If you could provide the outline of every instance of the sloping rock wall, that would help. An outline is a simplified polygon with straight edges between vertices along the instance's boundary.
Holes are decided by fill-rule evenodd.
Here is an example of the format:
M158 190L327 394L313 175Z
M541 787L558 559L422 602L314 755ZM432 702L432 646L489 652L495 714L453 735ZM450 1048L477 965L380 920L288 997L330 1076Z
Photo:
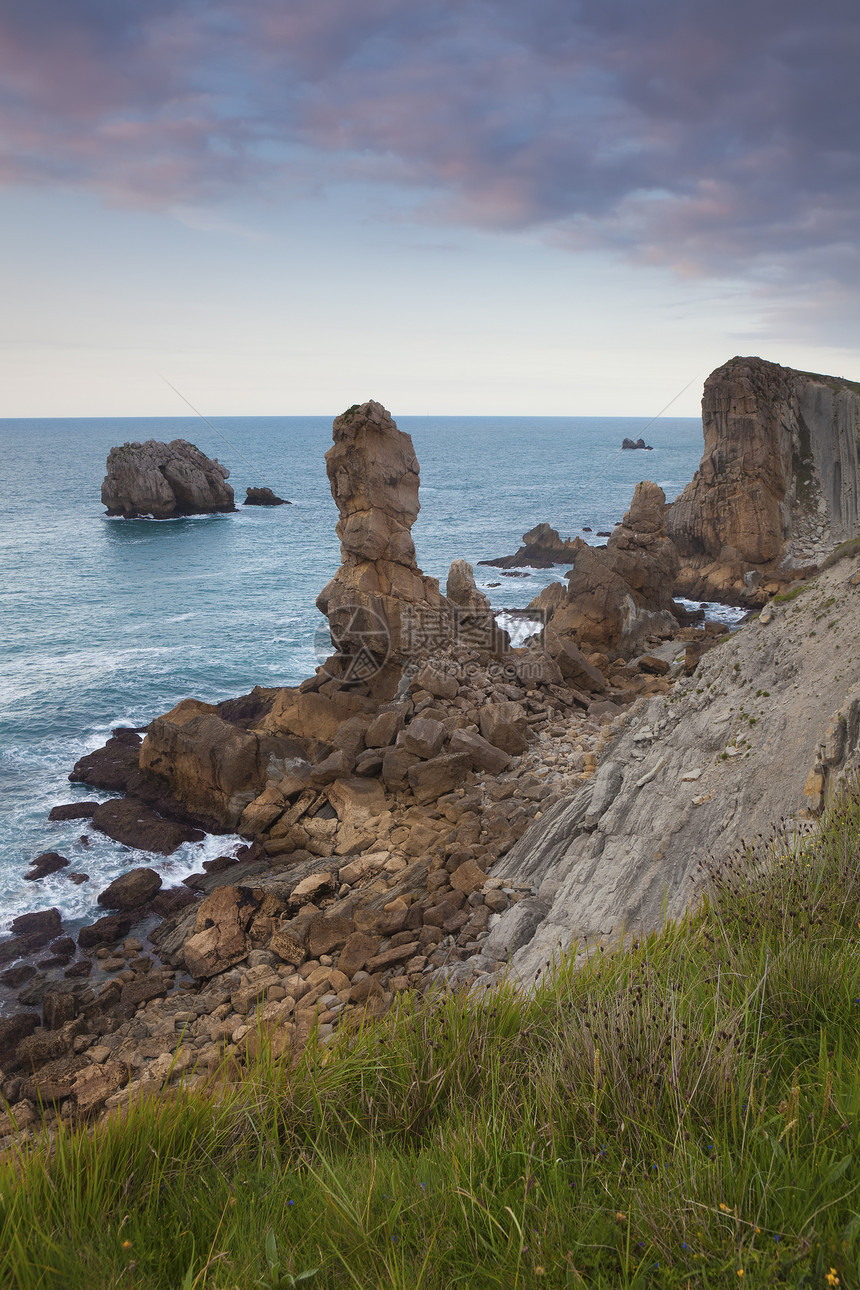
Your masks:
M842 560L809 585L793 600L774 605L704 657L694 676L666 696L643 700L613 724L618 737L608 746L594 780L554 806L491 871L495 877L530 887L540 906L526 941L519 923L520 948L514 953L513 969L526 980L572 942L611 943L623 934L655 929L665 918L679 917L704 888L706 861L719 860L786 818L802 826L843 783L855 781L860 765L860 665L854 645L860 631L860 562ZM491 946L503 946L507 932L500 923Z

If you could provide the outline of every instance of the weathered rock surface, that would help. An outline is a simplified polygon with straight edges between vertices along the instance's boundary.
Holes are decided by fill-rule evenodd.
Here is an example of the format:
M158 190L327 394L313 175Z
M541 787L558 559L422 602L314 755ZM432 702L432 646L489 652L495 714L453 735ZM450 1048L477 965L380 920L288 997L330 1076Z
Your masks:
M749 580L752 573L813 565L838 544L860 533L860 468L856 446L860 438L860 385L843 379L798 371L754 357L735 357L706 378L702 404L704 456L693 480L667 510L667 531L678 548L685 568L681 588L693 595L709 594L761 603L767 595Z
M108 909L121 910L133 909L146 904L155 896L162 886L162 879L154 870L143 867L133 869L113 880L105 890L100 893L97 899L99 904Z
M167 443L151 440L141 443L128 443L110 450L107 460L107 474L102 485L101 498L108 514L131 518L145 516L161 519L204 513L235 511L233 488L226 482L230 472L215 459L210 459L185 440L178 439Z
M672 590L678 570L678 555L664 528L665 497L658 485L647 481L637 485L629 510L604 548L591 547L580 539L574 539L574 565L567 577L569 587L564 600L552 584L529 607L543 610L549 617L554 632L559 638L572 637L585 651L607 649L633 653L649 635L671 636L679 625L672 612Z
M48 852L35 857L31 863L32 867L24 876L25 881L37 881L68 866L69 860L55 852Z
M317 598L317 605L329 620L333 642L345 670L356 680L366 673L374 675L390 656L404 656L421 649L416 636L425 635L436 641L450 637L446 599L440 594L438 580L424 576L417 564L411 529L419 511L419 468L410 436L398 430L389 413L378 402L370 401L341 414L333 423L334 446L326 453L326 468L339 515L336 531L341 542L342 566Z
M623 934L656 928L665 917L677 917L702 893L707 860L722 861L743 842L786 820L802 822L819 811L825 796L854 781L860 764L860 663L852 646L860 630L860 591L850 584L858 564L841 561L805 588L794 602L774 606L701 659L694 679L681 684L671 696L639 700L622 734L608 747L594 780L556 804L530 828L491 873L509 883L528 884L549 907L529 942L514 955L514 968L525 981L573 941L610 943ZM831 630L814 629L824 615Z

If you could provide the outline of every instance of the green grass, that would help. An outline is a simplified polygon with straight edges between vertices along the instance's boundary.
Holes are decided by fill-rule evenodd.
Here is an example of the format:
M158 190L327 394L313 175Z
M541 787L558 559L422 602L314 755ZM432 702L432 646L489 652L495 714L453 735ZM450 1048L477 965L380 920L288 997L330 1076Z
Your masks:
M860 553L860 538L853 538L836 547L825 559L821 566L822 571L831 567L843 559L852 557Z
M407 1000L382 1022L307 1053L294 1071L266 1055L241 1081L216 1080L208 1096L190 1092L140 1104L88 1131L60 1129L51 1144L27 1146L0 1168L0 1286L24 1290L155 1290L306 1286L420 1290L594 1287L860 1286L860 1076L858 1040L860 1013L860 804L853 798L834 807L816 838L789 846L760 842L721 866L706 905L695 915L613 953L595 953L579 973L569 963L527 997L505 989L478 1005L458 995L423 1003Z

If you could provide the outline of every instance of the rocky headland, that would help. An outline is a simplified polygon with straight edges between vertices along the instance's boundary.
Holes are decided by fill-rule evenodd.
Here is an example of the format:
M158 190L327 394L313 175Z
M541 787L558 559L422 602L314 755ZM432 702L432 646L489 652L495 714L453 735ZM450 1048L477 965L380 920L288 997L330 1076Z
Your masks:
M0 1019L0 1091L12 1110L0 1123L0 1138L35 1124L42 1109L69 1118L92 1116L177 1080L201 1080L227 1059L239 1073L265 1043L296 1061L313 1030L321 1040L385 1012L399 995L457 985L490 986L509 972L526 983L573 944L609 946L682 913L705 890L708 866L771 825L803 830L860 767L860 670L852 645L860 626L860 556L849 543L816 578L798 580L796 568L759 584L782 591L730 638L716 623L681 621L670 595L684 573L660 488L642 483L606 549L574 543L573 573L543 596L546 629L523 649L511 649L464 560L452 564L445 595L418 567L410 530L418 512L419 474L412 443L372 401L337 418L326 468L338 510L342 565L318 601L330 620L333 654L299 687L265 689L216 705L188 698L141 731L123 730L75 766L72 780L122 795L102 804L81 801L55 809L134 846L165 853L200 830L241 833L246 845L169 890L150 867L133 869L100 894L104 915L72 939L54 908L22 916L0 947L0 983L16 1006ZM33 861L32 880L67 870L62 856L49 852Z
M788 579L810 571L836 546L860 532L860 471L857 448L860 437L860 384L838 378L798 371L754 357L735 357L706 378L702 402L704 453L694 479L667 509L666 528L680 554L679 593L696 597L761 604Z
M111 448L107 460L107 473L102 485L101 498L108 515L129 518L149 517L163 519L192 515L235 511L233 488L227 483L230 471L215 459L210 459L189 442L178 439L167 443L152 440L130 443Z

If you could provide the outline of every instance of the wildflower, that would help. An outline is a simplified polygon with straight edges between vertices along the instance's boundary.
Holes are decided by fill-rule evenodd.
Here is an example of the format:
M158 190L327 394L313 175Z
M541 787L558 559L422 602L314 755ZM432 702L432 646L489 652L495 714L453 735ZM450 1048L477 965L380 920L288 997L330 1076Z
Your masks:
M617 1222L622 1223L626 1221L626 1216L624 1212L618 1211L615 1216Z
M720 1210L727 1213L731 1212L729 1206L722 1202L720 1202L719 1206Z
M838 1287L841 1283L835 1268L831 1267L829 1271L825 1276L825 1280L830 1287Z
M127 1239L121 1243L122 1244L121 1248L124 1250L129 1250L132 1246L132 1242Z
M545 1269L539 1265L535 1267L535 1275L539 1277L543 1276L545 1273Z
M741 1279L744 1275L744 1270L742 1269L738 1269L737 1272L737 1276Z

